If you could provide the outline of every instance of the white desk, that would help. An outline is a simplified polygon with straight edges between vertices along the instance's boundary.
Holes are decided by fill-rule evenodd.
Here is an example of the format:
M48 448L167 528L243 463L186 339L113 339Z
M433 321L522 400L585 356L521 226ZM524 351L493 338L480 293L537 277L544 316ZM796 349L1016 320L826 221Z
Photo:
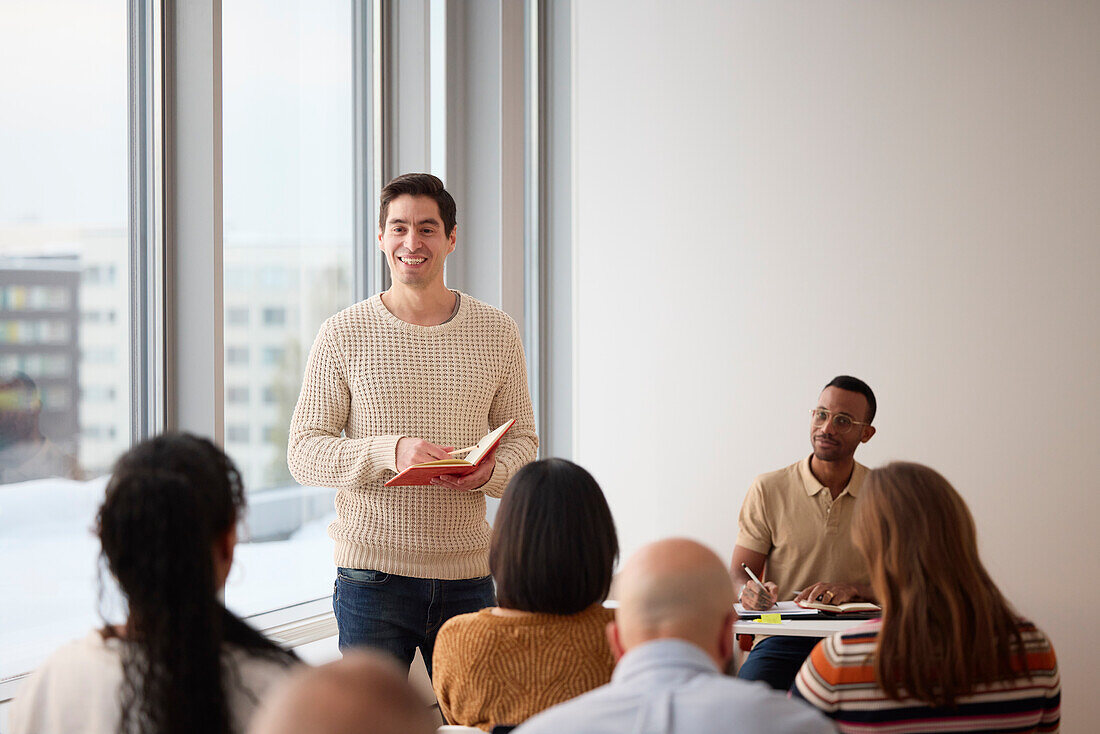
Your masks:
M784 619L778 625L738 619L734 625L734 635L746 634L755 635L813 637L824 638L841 631L845 631L866 622L868 620L844 620L812 618L808 619Z

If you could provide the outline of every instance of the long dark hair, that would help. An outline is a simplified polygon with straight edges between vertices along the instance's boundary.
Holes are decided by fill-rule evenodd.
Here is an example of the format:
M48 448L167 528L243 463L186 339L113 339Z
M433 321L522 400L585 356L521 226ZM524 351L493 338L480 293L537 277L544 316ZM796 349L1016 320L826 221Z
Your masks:
M231 643L252 654L290 663L296 656L279 648L227 610L217 597L213 544L233 527L246 505L241 479L232 461L209 440L186 434L165 434L135 446L117 461L97 516L97 532L102 545L102 557L127 599L129 615L122 655L123 681L120 693L120 733L179 734L186 732L228 733L232 730L225 681L240 682L238 673L223 666L224 643Z
M507 487L495 519L489 561L497 589L498 602L501 607L532 612L571 615L607 598L618 553L617 535L609 506L598 484L588 471L568 460L554 458L529 463L513 476Z
M1016 614L998 589L979 558L975 523L963 499L944 477L929 467L913 463L895 462L871 471L863 484L853 522L853 537L869 566L873 588L884 612L874 660L877 681L889 697L900 700L904 694L936 706L951 706L978 686L1028 675L1027 657Z

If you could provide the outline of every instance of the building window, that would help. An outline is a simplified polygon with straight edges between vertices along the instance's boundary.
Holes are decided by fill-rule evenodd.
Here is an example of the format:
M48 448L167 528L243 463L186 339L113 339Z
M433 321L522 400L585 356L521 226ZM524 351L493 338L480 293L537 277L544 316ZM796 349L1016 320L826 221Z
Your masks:
M226 309L226 324L233 326L247 326L249 323L249 309L246 307L230 307Z
M246 366L249 362L249 349L246 347L238 347L228 346L225 350L227 364L237 366Z
M283 326L286 322L286 308L263 308L263 322L265 326Z
M81 388L80 393L82 402L92 403L115 402L118 390L114 386L96 385L89 385Z
M246 386L231 386L226 389L226 400L227 404L232 404L237 405L249 403L249 388Z
M264 347L262 350L262 363L269 366L277 366L284 362L285 354L285 349L281 347Z
M246 424L226 424L226 439L227 443L242 444L247 444L250 440L250 427Z

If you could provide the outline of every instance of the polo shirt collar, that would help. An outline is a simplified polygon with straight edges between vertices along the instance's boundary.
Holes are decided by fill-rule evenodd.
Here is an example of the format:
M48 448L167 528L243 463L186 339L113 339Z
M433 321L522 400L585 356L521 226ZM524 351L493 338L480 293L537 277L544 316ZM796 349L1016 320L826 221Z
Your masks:
M665 670L672 668L693 672L713 674L720 673L713 660L699 647L684 640L672 638L665 638L644 643L628 651L618 662L614 669L612 676L612 683L623 683L653 670Z
M800 472L804 488L808 496L815 496L818 492L828 489L817 478L810 469L811 454L800 464ZM868 470L865 466L855 461L853 472L846 489L849 495L857 497Z

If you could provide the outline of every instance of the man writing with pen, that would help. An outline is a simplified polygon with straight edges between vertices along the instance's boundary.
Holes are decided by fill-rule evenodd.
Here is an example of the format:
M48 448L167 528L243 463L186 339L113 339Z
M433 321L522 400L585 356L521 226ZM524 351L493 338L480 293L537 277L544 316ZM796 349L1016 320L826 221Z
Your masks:
M851 538L850 525L853 507L867 469L853 459L856 449L874 435L875 396L868 385L855 377L840 376L827 383L810 415L812 455L786 468L756 477L746 496L739 515L739 529L730 570L741 604L749 610L764 611L780 600L811 600L834 604L873 599L867 569ZM793 682L802 663L819 639L775 636L759 638L739 671L740 678L765 681L775 689L787 690ZM763 583L751 580L741 564L751 570Z

